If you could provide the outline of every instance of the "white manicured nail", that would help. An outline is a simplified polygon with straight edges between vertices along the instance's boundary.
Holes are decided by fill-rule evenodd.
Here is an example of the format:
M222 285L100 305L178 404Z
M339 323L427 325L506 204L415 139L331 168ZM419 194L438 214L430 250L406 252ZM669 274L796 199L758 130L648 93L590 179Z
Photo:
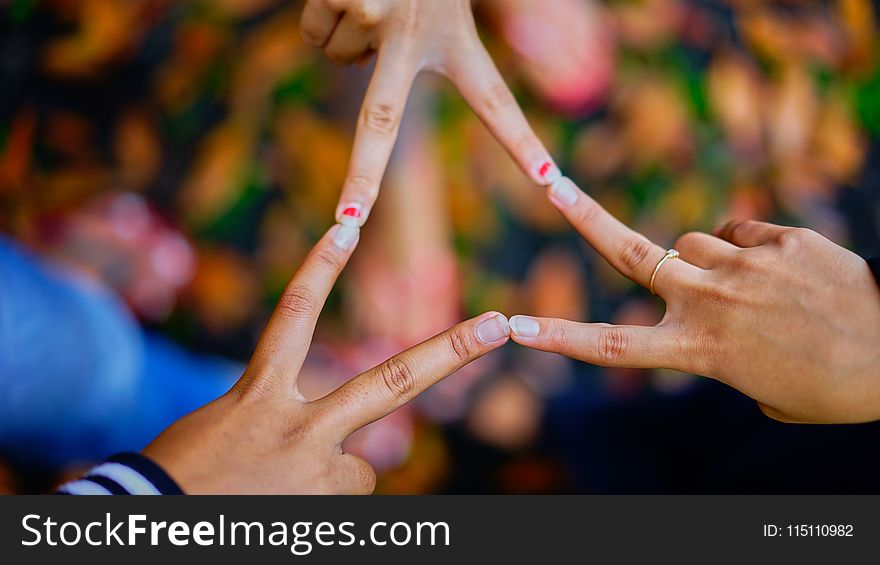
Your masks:
M556 181L557 179L561 177L561 172L557 166L550 160L544 160L536 165L535 168L538 178L542 180L545 186L550 185Z
M349 203L342 207L338 220L340 224L347 226L360 228L362 226L365 220L365 215L363 210L363 206L359 203Z
M510 319L509 325L514 334L520 337L537 337L540 331L540 324L536 319L526 316L515 316Z
M333 229L333 243L339 248L345 251L352 249L358 243L360 231L359 228L343 225L336 225Z
M476 329L477 338L485 344L489 344L494 343L509 336L510 332L510 327L507 318L501 314L497 314L479 323Z
M569 178L565 177L560 177L552 184L550 192L554 200L560 205L564 207L569 207L573 205L577 202L579 195L579 190Z

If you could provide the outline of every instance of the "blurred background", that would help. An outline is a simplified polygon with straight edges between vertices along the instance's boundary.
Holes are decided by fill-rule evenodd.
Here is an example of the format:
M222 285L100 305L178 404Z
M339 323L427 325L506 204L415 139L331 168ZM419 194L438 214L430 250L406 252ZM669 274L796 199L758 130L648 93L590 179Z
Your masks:
M225 391L240 373L279 294L311 245L331 224L370 67L338 68L298 39L299 2L277 0L0 0L0 467L0 493L43 493L114 451L139 449L173 420ZM707 230L734 216L807 226L865 256L880 254L880 82L877 6L868 0L481 0L474 5L481 34L539 134L565 171L613 213L663 246L690 230ZM880 492L880 426L785 426L764 418L752 401L716 382L668 371L602 369L510 345L446 380L416 402L351 437L347 449L368 459L379 471L379 493L589 493ZM362 235L362 244L326 308L302 380L305 395L318 397L356 374L461 319L486 310L651 325L661 319L664 305L617 274L584 244L515 166L447 82L425 75L416 85L376 210Z

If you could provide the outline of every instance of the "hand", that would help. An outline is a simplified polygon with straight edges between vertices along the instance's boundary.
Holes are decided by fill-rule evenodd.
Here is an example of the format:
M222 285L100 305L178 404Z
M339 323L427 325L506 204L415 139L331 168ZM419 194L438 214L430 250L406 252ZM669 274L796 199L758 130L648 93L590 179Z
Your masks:
M865 261L810 230L784 227L755 221L731 222L716 231L717 237L703 233L687 233L674 244L682 258L667 261L656 274L655 291L666 302L667 312L657 327L626 327L514 316L510 321L514 341L537 349L556 352L597 365L639 368L667 368L709 376L732 386L758 401L765 415L786 422L861 422L880 419L880 292ZM548 189L550 199L588 242L622 274L646 287L665 250L623 225L565 177Z
M350 164L337 212L337 220L350 225L363 225L376 199L397 135L400 122L412 84L421 70L431 70L444 75L452 81L476 113L534 182L543 185L549 184L560 174L549 154L530 127L516 101L478 37L469 0L308 0L302 14L301 33L307 43L322 48L334 62L347 63L364 60L378 51L376 67L361 110Z
M309 403L297 390L297 377L307 354L319 313L332 287L356 245L359 230L337 225L318 243L286 288L243 376L229 393L172 425L143 452L166 470L187 493L350 493L371 493L377 480L373 469L364 461L342 451L342 442L349 434L395 410L449 374L509 341L507 319L498 313L488 313L461 324L361 374L323 398Z

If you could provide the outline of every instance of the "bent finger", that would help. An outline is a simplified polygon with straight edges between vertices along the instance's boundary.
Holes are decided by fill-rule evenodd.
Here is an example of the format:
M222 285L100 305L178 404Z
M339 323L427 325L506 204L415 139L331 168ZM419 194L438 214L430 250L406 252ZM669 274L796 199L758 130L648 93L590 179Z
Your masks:
M370 31L362 26L351 15L344 15L336 27L324 48L327 56L335 63L345 65L357 61L369 52L372 39Z
M714 235L739 247L744 248L758 247L766 244L777 238L791 228L754 220L732 220L715 230Z
M309 0L304 7L301 18L300 29L301 37L306 44L316 47L324 47L329 40L341 19L343 14L330 8L324 0Z

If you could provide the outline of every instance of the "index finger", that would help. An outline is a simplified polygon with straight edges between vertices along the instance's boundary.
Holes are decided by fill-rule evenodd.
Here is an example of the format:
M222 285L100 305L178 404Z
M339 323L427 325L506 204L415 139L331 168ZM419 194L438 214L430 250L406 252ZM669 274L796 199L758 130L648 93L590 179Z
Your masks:
M416 397L437 382L471 362L500 347L509 340L510 329L507 319L497 312L490 312L460 324L392 358L351 380L332 393L313 404L327 418L332 429L339 432L338 438L340 442L356 430L387 415Z
M359 228L337 225L327 232L311 251L297 272L292 278L283 292L259 342L249 367L256 370L252 374L266 374L273 378L281 377L295 383L310 346L317 320L328 296L359 240Z
M336 215L340 223L359 227L363 225L376 200L385 171L397 139L400 123L412 85L418 70L405 49L393 44L384 44L379 52L375 69L363 103L358 123L348 171Z
M655 270L668 251L654 243L641 234L631 229L609 213L566 177L561 177L552 184L549 190L550 199L589 244L623 275L644 287L648 287ZM665 298L670 291L697 279L703 271L681 259L667 261L658 272L654 284L655 293Z

